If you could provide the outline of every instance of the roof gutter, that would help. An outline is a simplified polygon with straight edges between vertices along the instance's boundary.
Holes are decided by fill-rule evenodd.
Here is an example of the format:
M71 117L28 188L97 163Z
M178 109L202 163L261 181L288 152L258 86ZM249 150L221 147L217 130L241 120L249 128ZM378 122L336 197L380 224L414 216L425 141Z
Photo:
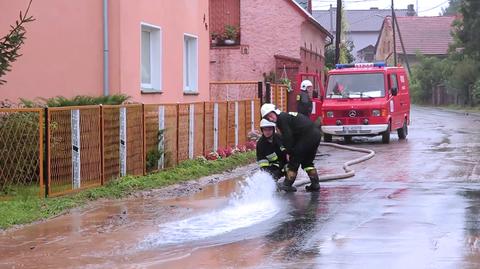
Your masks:
M103 95L107 97L110 93L109 92L109 48L108 39L109 35L108 26L108 0L103 0Z
M333 35L320 24L314 17L299 5L296 1L292 0L285 0L289 3L299 12L306 18L307 18L309 22L310 22L316 27L323 32L332 39L333 39Z
M331 40L333 40L333 35L327 30L317 21L312 17L309 16L307 17L310 22L311 22L318 28L322 31L329 37L330 37Z
M325 44L324 48L325 46L325 48L331 45L332 45L334 40L332 35L327 35L329 38L329 42Z

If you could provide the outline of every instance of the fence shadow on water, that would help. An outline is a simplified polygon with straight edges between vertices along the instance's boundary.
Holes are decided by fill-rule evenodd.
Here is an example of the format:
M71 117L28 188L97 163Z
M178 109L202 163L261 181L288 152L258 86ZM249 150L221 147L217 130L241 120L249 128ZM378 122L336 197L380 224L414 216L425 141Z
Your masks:
M102 185L113 179L127 175L142 175L169 167L173 167L181 161L205 155L220 148L244 144L247 140L247 134L257 128L260 118L260 102L257 98L248 100L234 101L203 102L182 104L140 104L109 106L87 106L38 109L0 109L0 200L16 195L23 189L36 189L39 195L55 196L73 192L89 187Z

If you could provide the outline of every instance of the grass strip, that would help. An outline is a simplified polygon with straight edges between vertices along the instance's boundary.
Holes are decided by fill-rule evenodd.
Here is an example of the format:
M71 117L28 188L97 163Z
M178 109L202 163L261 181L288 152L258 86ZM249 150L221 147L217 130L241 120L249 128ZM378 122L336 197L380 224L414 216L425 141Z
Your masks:
M449 105L445 106L442 106L448 109L456 110L460 111L469 112L480 113L480 105L475 106L471 106L465 105L466 106L456 105Z
M103 198L114 199L125 197L136 191L153 189L162 187L180 182L218 173L240 166L248 164L255 160L255 151L243 153L239 153L226 158L213 161L209 161L202 159L188 160L181 163L176 167L144 176L128 176L112 181L105 185L100 187L84 190L74 194L65 196L49 198L44 198L38 197L38 188L34 188L30 187L18 192L12 199L0 201L0 229L6 229L15 225L26 224L36 221L50 218L65 213L70 209L84 205L88 202Z

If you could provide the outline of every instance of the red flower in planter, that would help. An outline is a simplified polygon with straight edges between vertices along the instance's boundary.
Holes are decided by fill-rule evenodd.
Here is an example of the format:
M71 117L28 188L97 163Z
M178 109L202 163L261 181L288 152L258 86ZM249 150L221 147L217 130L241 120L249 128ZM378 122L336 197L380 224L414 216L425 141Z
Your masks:
M237 147L239 152L243 152L242 153L247 151L246 145L240 145Z
M206 159L209 160L216 160L220 157L218 153L216 152L211 152L207 154Z
M257 149L256 148L256 142L254 141L251 141L247 142L245 146L247 147L245 148L249 151Z
M225 150L226 149L220 148L218 148L217 153L221 158L223 158L227 157Z
M224 149L226 157L228 157L232 155L233 153L233 149L231 147L227 147L226 149L225 147L225 151Z

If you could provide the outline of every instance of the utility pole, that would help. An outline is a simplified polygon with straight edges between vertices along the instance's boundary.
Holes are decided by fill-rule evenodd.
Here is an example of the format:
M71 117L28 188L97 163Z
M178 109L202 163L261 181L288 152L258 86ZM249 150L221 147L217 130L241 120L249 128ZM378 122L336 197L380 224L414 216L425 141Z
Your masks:
M394 66L397 66L397 60L396 45L395 22L394 5L394 0L391 0L391 5L392 17L392 21L393 39L393 46L394 62Z
M397 28L400 41L404 57L404 58L407 68L410 77L412 76L411 71L408 59L408 56L407 56L405 47L403 41L400 28L398 24L398 22L396 18L396 14L394 11L393 15L394 13L395 24Z
M342 0L337 0L336 17L336 26L335 55L335 64L338 64L340 59L340 42L342 27L341 28L342 6Z
M332 4L330 4L330 32L334 33L333 32L333 11Z

